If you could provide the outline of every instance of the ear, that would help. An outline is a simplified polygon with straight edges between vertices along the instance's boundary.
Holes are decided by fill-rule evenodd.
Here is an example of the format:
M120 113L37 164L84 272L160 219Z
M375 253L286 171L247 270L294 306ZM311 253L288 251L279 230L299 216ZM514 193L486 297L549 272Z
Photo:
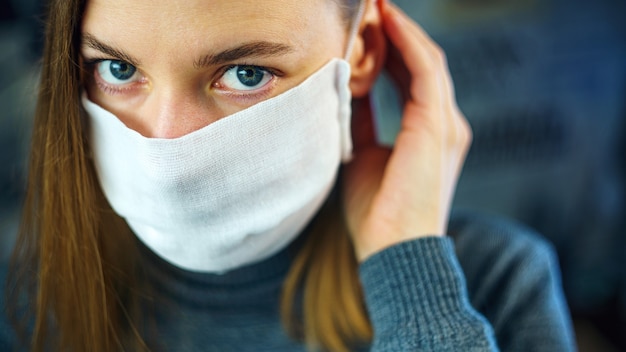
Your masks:
M361 0L366 2L364 12L349 60L351 67L351 73L350 88L354 98L361 98L368 94L383 66L386 55L386 39L383 28L380 7L377 5L383 1Z

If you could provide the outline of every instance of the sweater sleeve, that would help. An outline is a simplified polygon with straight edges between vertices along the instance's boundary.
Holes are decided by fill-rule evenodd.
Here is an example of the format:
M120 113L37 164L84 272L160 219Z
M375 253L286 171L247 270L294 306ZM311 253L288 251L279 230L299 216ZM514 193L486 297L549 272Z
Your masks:
M500 349L507 352L546 351L576 351L570 318L561 287L560 273L553 248L542 238L523 226L499 219L456 213L450 223L450 237L430 237L401 243L375 254L361 265L360 274L368 310L374 329L373 351L496 351Z
M576 351L575 342L570 315L563 292L556 252L550 243L529 228L504 219L470 213L457 213L449 225L450 235L454 238L457 256L466 278L471 304L489 320L494 330L499 346L503 351L512 352L543 351Z
M497 351L493 330L488 321L470 305L463 274L454 252L454 247L451 238L430 237L402 243L386 249L370 257L360 266L360 276L365 294L365 299L374 330L374 337L371 352L398 351Z

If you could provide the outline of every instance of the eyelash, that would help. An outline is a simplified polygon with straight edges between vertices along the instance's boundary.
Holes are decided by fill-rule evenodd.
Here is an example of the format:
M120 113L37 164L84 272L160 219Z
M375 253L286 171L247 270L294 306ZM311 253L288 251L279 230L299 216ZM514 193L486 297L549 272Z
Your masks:
M224 67L218 70L218 78L211 83L210 87L219 90L221 94L234 99L239 100L243 103L252 102L262 99L269 95L273 86L275 85L276 78L282 77L283 73L275 69L243 62L244 63L232 64ZM272 75L272 79L258 91L230 91L217 87L218 80L223 77L227 71L238 66L254 66ZM118 59L104 58L84 60L83 65L88 72L89 76L94 77L95 84L105 93L109 95L114 95L123 94L135 88L132 87L118 87L107 83L101 78L96 76L100 75L96 71L97 65L104 61L113 60ZM132 85L135 83L142 83L142 81L129 83Z
M119 87L106 83L102 78L96 77L100 74L96 72L97 68L97 65L104 61L113 60L117 59L103 58L97 58L93 59L85 60L83 64L89 76L94 78L94 82L103 92L109 95L115 95L122 94L129 91L133 89L133 87ZM131 85L135 85L132 83L143 83L140 81L138 82L132 82Z
M254 101L262 99L269 95L273 86L276 84L276 78L282 77L283 73L271 68L266 67L244 62L241 63L228 65L218 70L218 79L211 84L211 87L219 90L222 94L232 98L244 101ZM226 72L238 66L240 67L245 66L252 66L260 69L273 76L270 81L257 91L232 91L224 90L218 87L217 86L218 80L224 76Z

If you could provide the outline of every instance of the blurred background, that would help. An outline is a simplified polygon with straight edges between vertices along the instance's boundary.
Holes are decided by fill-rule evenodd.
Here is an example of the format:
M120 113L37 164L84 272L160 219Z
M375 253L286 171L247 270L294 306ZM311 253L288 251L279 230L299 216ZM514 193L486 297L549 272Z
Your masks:
M455 197L455 206L511 217L527 224L542 233L557 248L563 275L563 284L574 319L580 351L626 351L626 156L626 0L396 0L397 4L417 20L446 51L456 90L458 103L472 125L475 138ZM25 176L25 159L31 127L41 47L41 2L37 0L0 0L0 261L7 260L16 233ZM389 117L378 122L381 141L391 142L398 122Z

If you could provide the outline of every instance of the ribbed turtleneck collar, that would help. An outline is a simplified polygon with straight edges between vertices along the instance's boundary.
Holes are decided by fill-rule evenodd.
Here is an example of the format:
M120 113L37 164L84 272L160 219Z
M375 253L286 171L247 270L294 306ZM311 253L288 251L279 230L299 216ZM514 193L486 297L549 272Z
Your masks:
M221 274L194 272L179 268L161 258L139 241L138 245L147 279L152 288L159 296L173 300L179 304L183 304L206 307L210 306L219 307L226 307L232 305L257 305L264 302L276 301L286 275L296 254L301 247L304 240L305 234L301 234L297 239L284 249L276 254L262 261Z

